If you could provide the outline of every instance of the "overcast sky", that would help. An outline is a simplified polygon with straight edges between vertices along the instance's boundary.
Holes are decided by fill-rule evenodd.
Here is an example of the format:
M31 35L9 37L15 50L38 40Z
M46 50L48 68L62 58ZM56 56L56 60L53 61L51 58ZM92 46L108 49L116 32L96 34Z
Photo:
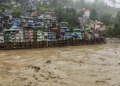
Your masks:
M120 4L112 4L114 3L108 0L103 0L104 2L111 6L114 6L118 8L119 7L120 9ZM85 0L91 2L96 0ZM115 1L120 3L120 0L117 0ZM74 1L75 1L76 0L74 0Z

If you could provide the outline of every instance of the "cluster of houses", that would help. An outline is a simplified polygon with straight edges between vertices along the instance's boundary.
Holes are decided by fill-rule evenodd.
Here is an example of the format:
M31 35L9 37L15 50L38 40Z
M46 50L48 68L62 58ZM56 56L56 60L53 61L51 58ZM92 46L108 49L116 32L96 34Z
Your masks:
M15 7L22 7L24 5L20 3L24 3L25 5L25 3L30 7L37 7L35 6L39 4L40 5L45 5L49 6L52 0L19 0L17 3L15 0L11 0L11 4Z
M82 9L83 13L84 13L82 17L78 17L78 21L82 27L83 28L74 28L72 32L70 30L69 25L66 20L66 22L59 22L57 21L57 17L53 14L55 14L54 11L51 11L43 13L38 12L36 9L31 9L23 12L23 14L19 17L21 18L13 18L11 12L9 11L0 12L0 43L4 44L15 43L13 44L19 43L17 44L24 43L36 43L46 41L47 43L52 42L54 41L55 43L59 40L68 40L72 39L73 42L74 40L81 41L92 41L96 40L100 41L101 37L103 40L104 38L105 25L102 23L98 21L94 21L90 20L90 11L86 9ZM39 1L40 5L45 4L49 5L50 4L50 0L30 0L26 3L30 3L28 4L33 7L37 5ZM21 6L20 3L14 4L16 3L12 3L14 2L11 3L17 6Z

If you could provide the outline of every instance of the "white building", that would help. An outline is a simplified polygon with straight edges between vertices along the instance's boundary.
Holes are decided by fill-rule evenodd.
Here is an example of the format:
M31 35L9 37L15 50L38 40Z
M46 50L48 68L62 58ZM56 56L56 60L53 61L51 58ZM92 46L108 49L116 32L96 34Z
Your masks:
M28 2L29 6L35 6L37 4L37 0L29 0Z
M83 17L83 18L88 19L90 18L90 11L86 9L83 9L84 14Z
M81 25L85 24L86 23L87 23L90 18L90 11L85 9L84 7L82 10L84 14L83 15L82 17L78 17L78 19Z
M50 5L51 0L38 0L36 1L40 2L41 5L46 4L46 5Z

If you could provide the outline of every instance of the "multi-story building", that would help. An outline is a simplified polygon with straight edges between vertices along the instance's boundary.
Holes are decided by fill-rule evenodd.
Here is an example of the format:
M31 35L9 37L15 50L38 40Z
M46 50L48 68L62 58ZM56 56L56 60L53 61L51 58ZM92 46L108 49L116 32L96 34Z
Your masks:
M50 5L50 4L52 0L38 0L36 1L40 2L41 5Z
M37 0L29 0L28 3L29 6L35 6L37 4Z

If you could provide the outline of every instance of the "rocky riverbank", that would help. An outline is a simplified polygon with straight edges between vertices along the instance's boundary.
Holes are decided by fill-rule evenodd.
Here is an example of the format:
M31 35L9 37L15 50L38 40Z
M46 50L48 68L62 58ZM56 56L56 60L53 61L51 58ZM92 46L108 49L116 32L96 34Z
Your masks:
M106 43L120 43L120 38L106 38Z

